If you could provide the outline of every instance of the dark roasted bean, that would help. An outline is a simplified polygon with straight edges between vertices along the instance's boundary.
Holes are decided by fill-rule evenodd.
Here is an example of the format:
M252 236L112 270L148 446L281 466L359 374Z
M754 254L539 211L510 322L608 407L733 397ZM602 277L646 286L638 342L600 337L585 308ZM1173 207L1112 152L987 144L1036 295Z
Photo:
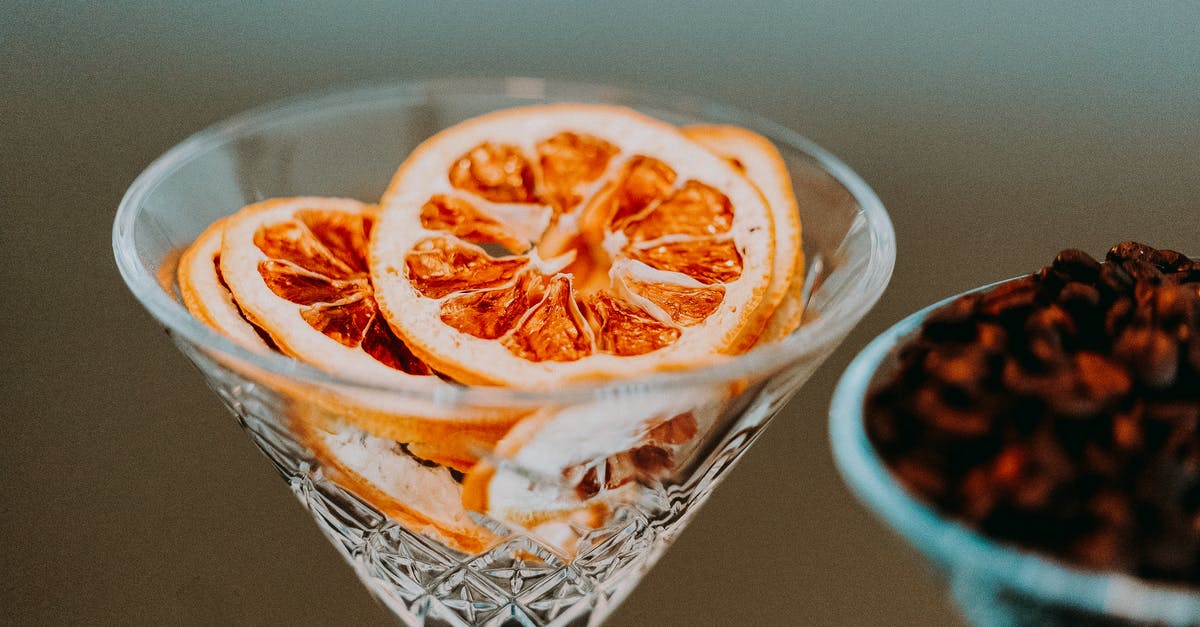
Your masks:
M1192 373L1196 378L1200 378L1200 331L1193 329L1188 345L1186 358L1187 362L1191 369Z
M977 334L976 345L988 355L994 355L998 354L1006 349L1007 334L1002 326L992 323L980 323L977 328Z
M1179 283L1200 283L1200 260L1191 260L1190 262L1184 263L1180 263L1173 274L1174 280Z
M1162 282L1164 278L1163 274L1158 267L1148 261L1141 259L1135 259L1123 262L1122 267L1136 283L1151 285L1157 285Z
M1177 341L1164 331L1152 327L1142 326L1130 326L1122 334L1113 346L1113 353L1116 358L1125 363L1141 382L1152 388L1164 388L1174 384L1178 371L1179 354Z
M1037 287L1034 277L1030 276L1001 284L983 296L979 306L979 311L986 316L999 317L1005 314L1017 315L1025 313L1033 308L1037 295Z
M1099 291L1090 284L1082 283L1070 283L1058 294L1058 301L1068 306L1076 306L1085 308L1098 306L1101 300Z
M934 430L941 434L962 438L972 438L986 435L991 428L992 422L989 412L978 409L961 410L953 407L946 403L937 389L926 387L917 393L914 407Z
M1061 272L1074 281L1092 283L1097 280L1101 265L1092 257L1085 252L1075 249L1067 249L1058 254L1050 267Z
M1126 295L1130 293L1134 284L1134 280L1118 263L1104 263L1101 269L1098 286L1103 288L1111 294L1118 296Z
M1191 263L1190 259L1186 256L1179 252L1167 249L1159 249L1153 259L1153 262L1164 272L1175 272L1180 268Z
M1152 306L1155 314L1161 324L1193 324L1200 315L1200 290L1195 286L1184 284L1171 284L1162 286L1155 291Z
M966 343L974 339L976 323L973 319L977 310L981 295L975 294L969 294L953 301L948 305L930 313L922 329L922 336L936 342L949 342Z
M868 397L866 423L868 435L901 482L935 506L988 533L1089 567L1121 569L1133 575L1200 585L1200 261L1132 241L1115 245L1102 264L1078 250L1065 250L1040 272L955 301L929 315L920 337L901 348L898 370Z
M1116 337L1124 328L1133 314L1135 307L1135 301L1129 298L1120 298L1113 302L1105 315L1104 328L1105 333L1109 338Z
M933 350L926 356L925 367L931 376L944 383L965 388L973 388L987 375L986 356L984 352L976 347L957 350Z
M1125 261L1146 259L1155 253L1156 249L1147 245L1132 241L1127 241L1119 243L1111 248L1106 255L1107 261L1120 263Z

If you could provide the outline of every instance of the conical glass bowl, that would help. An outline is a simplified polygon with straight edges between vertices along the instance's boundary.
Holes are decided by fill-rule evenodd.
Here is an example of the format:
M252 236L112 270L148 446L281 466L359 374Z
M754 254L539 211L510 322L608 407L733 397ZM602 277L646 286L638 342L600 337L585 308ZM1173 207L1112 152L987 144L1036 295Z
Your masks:
M896 252L890 219L872 191L843 164L795 132L755 116L697 98L605 86L518 79L421 81L340 91L275 105L236 117L189 138L155 161L132 185L119 208L114 225L115 256L127 284L234 413L372 593L409 624L599 624L636 585L763 428L878 299L890 277ZM695 370L547 390L453 387L434 393L422 388L384 387L347 379L280 355L244 349L191 316L177 300L172 277L176 257L209 223L254 201L283 196L343 196L371 202L379 198L398 165L417 144L439 130L488 111L520 105L565 101L621 104L676 124L725 123L747 127L773 140L789 166L800 209L807 268L806 319L786 340ZM469 542L452 542L412 514L411 500L423 497L404 490L413 466L376 432L360 431L356 416L386 417L415 411L457 415L550 415L561 433L587 434L577 468L610 468L644 443L651 426L685 414L694 426L666 446L652 472L641 466L620 481L591 481L591 490L582 495L579 482L543 468L535 456L484 451L485 460L508 478L557 503L588 497L588 506L556 520L519 523L471 512L467 523L474 531Z

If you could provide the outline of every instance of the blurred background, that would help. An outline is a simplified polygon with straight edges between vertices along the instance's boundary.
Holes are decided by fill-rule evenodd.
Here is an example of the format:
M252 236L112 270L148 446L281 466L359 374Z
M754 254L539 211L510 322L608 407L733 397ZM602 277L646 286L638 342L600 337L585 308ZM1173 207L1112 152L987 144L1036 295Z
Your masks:
M827 446L826 411L836 377L865 342L905 314L959 290L1038 269L1066 246L1100 254L1123 238L1200 255L1200 10L1195 4L1153 3L1153 8L1026 3L961 8L958 3L768 2L439 3L21 2L0 4L0 271L4 293L0 431L0 608L14 624L388 624L388 614L372 601L274 472L118 278L109 243L112 216L126 187L156 156L197 130L250 107L344 84L442 76L533 75L698 93L773 118L831 149L873 186L891 212L900 245L895 277L884 299L766 433L610 624L959 624L930 571L853 500L838 477Z

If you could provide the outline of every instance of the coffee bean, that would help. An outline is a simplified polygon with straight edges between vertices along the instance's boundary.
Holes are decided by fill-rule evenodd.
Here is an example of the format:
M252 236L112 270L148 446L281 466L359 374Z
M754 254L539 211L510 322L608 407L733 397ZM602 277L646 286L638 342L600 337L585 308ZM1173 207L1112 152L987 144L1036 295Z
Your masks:
M1114 246L1107 252L1106 259L1109 261L1119 263L1134 260L1141 260L1150 258L1156 251L1153 247L1140 243L1132 241L1125 241Z
M1125 270L1122 266L1116 263L1104 263L1100 271L1100 275L1098 285L1113 295L1122 296L1130 294L1134 284L1134 280Z
M1026 368L1015 358L1010 358L1005 361L1002 371L1002 380L1005 388L1017 394L1042 397L1048 394L1050 389L1056 384L1053 373L1048 374L1031 372Z
M1191 261L1187 256L1174 250L1164 249L1159 249L1152 260L1164 273L1172 273L1178 270L1185 265L1190 265Z
M976 345L988 355L996 355L1007 349L1007 334L1002 326L992 323L983 322L978 324L976 337Z
M983 296L979 305L979 310L983 315L991 317L1000 317L1004 315L1015 316L1023 315L1033 308L1037 295L1037 287L1034 277L1030 276L1001 284Z
M1105 315L1104 330L1107 336L1111 338L1117 336L1124 328L1134 313L1135 307L1135 301L1130 298L1120 298L1113 302Z
M1050 267L1063 273L1073 281L1088 283L1092 283L1096 281L1099 275L1100 263L1085 252L1077 249L1067 249L1059 253L1055 258Z
M1132 382L1128 373L1115 362L1101 355L1093 353L1080 353L1074 356L1074 371L1064 371L1046 391L1047 401L1054 410L1065 416L1087 416L1096 414L1129 392Z
M1141 382L1152 388L1165 388L1174 384L1178 371L1179 354L1177 342L1168 334L1162 330L1146 326L1129 326L1122 334L1113 347L1113 355L1128 366Z
M998 499L997 485L982 468L977 467L969 471L964 478L960 488L962 499L963 514L968 520L977 522L983 520L993 511Z
M939 390L927 386L919 391L915 399L914 407L928 425L940 434L962 438L972 438L984 436L990 431L992 424L990 412L979 409L961 409L953 407L944 401Z
M1186 360L1191 369L1192 374L1200 379L1200 332L1193 330L1187 346Z
M974 388L987 374L987 356L981 349L972 347L967 349L949 350L932 350L926 357L925 366L930 375L943 383L967 389Z
M1123 262L1121 266L1136 283L1151 285L1157 285L1163 282L1164 276L1157 266L1150 262L1143 259L1134 259Z
M1200 317L1200 288L1185 284L1169 284L1162 286L1155 290L1151 306L1161 325L1183 325L1191 327L1195 327L1197 321Z
M1101 298L1099 291L1094 287L1086 283L1070 283L1064 287L1058 296L1058 301L1068 307L1089 308L1099 306Z
M953 301L947 306L938 309L930 313L925 322L922 329L922 336L934 342L947 342L966 343L974 339L976 324L973 319L976 313L981 296L977 294L969 294Z
M899 480L935 507L999 539L1016 542L1078 564L1200 586L1200 264L1173 251L1160 251L1135 241L1115 245L1101 263L1077 250L1064 250L1042 271L957 300L928 316L921 334L899 350L898 370L871 392L865 408L867 433Z
M938 500L945 494L947 487L947 482L940 473L919 461L902 458L895 462L892 470L902 482L925 496L934 500Z
M1113 433L1112 438L1115 445L1121 449L1134 450L1142 447L1142 439L1140 421L1140 405L1136 413L1132 411L1119 414L1113 418Z
M1177 283L1200 283L1200 260L1190 260L1192 261L1179 263L1172 275L1173 280Z
M1127 556L1126 542L1122 538L1120 532L1110 528L1104 528L1089 535L1077 541L1074 546L1074 554L1079 562L1084 566L1095 569L1124 569L1128 567L1131 561Z

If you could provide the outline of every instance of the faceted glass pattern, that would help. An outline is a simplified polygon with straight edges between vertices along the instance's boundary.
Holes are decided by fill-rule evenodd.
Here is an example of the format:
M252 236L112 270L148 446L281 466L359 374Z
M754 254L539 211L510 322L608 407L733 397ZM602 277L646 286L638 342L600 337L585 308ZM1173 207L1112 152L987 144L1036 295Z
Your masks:
M192 137L161 157L131 186L113 225L116 260L130 288L201 372L372 593L406 623L430 625L597 625L632 591L754 439L875 302L889 279L896 251L890 222L874 194L849 169L796 133L771 123L700 99L672 94L648 94L611 87L520 79L420 81L335 93L272 107L235 118ZM788 164L800 209L806 265L806 320L788 339L694 371L538 392L464 388L432 395L417 389L377 387L347 380L284 357L247 350L192 318L157 277L169 274L174 253L189 244L211 221L264 198L309 195L377 199L402 159L423 139L464 119L499 108L563 100L627 105L672 123L738 124L772 139ZM338 481L338 469L325 467L295 426L310 416L338 419L347 407L368 406L396 413L417 409L452 416L488 411L554 411L605 424L620 423L630 409L659 406L696 416L697 432L672 450L667 470L621 486L605 515L585 523L572 519L562 530L571 540L471 513L488 539L478 551L462 552L407 526ZM544 470L523 466L530 459L493 457L488 461L549 483ZM614 449L585 462L602 464Z

